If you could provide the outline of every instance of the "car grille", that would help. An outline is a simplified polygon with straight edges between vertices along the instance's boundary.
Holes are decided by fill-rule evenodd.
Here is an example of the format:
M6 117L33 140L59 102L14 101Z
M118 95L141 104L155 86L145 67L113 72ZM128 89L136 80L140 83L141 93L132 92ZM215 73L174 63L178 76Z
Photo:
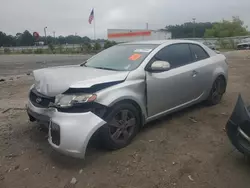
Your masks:
M55 97L49 97L44 95L37 92L36 89L33 88L30 92L29 99L30 97L30 100L34 106L39 107L45 108L49 107L50 102L51 103L54 103L55 99Z
M60 145L60 129L59 125L58 125L55 123L51 122L50 129L51 139L52 143L58 146Z

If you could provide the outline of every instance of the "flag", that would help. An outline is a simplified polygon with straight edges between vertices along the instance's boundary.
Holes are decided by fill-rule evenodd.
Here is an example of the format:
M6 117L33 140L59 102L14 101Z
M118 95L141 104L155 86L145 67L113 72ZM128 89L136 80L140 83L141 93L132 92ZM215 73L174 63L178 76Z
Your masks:
M90 14L88 22L89 20L89 24L91 24L94 18L94 10L93 8Z

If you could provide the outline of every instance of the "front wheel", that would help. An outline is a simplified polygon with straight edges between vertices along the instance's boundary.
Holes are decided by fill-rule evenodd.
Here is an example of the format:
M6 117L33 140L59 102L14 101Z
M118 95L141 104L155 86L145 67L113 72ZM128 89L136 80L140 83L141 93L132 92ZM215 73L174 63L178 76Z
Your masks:
M128 145L136 135L139 129L140 121L140 114L137 108L133 105L129 103L119 103L113 107L107 115L105 119L107 123L107 124L102 127L100 131L102 143L105 148L113 150L122 148Z
M219 103L220 103L224 93L225 93L226 89L226 83L225 79L221 76L219 76L214 82L207 101L209 105L215 105Z

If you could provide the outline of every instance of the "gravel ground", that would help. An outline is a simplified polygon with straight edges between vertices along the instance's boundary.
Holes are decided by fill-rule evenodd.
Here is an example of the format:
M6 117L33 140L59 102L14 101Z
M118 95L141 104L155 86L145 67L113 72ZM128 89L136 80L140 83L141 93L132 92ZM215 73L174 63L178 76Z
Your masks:
M89 147L85 161L66 157L52 150L47 141L47 134L40 130L36 123L29 123L24 107L27 98L27 92L32 82L32 76L27 75L19 77L15 76L11 79L0 83L0 188L68 188L73 187L80 188L85 187L95 188L104 187L115 188L119 187L140 188L208 188L215 187L222 188L249 187L250 181L249 176L250 170L248 161L237 151L230 144L224 132L224 127L234 107L238 93L242 93L245 101L250 102L250 65L249 52L240 51L227 53L230 68L229 73L229 80L227 92L220 105L210 107L200 104L153 122L146 126L129 146L120 150L111 152Z

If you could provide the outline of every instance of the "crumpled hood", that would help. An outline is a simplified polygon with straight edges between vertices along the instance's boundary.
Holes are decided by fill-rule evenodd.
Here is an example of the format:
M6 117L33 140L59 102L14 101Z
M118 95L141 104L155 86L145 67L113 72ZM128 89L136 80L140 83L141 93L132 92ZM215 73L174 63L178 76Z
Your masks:
M70 88L89 88L97 84L106 83L125 80L129 72L127 71L114 71L106 70L84 67L78 65L76 66L65 66L49 68L34 70L33 73L35 80L35 86L38 92L47 96L55 96L64 92Z

